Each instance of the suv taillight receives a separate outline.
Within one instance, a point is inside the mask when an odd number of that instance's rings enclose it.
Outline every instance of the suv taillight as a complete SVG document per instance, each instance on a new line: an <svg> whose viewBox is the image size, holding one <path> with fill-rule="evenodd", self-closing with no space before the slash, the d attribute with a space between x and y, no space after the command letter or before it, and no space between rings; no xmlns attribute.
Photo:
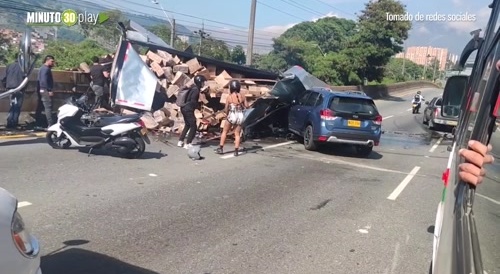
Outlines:
<svg viewBox="0 0 500 274"><path fill-rule="evenodd" d="M377 115L374 120L374 123L377 125L381 125L382 123L383 117L381 115Z"/></svg>
<svg viewBox="0 0 500 274"><path fill-rule="evenodd" d="M435 111L434 115L436 116L434 117L438 117L440 112L440 108L436 108Z"/></svg>
<svg viewBox="0 0 500 274"><path fill-rule="evenodd" d="M324 109L320 111L320 116L322 120L333 120L335 119L335 115L333 111L329 109Z"/></svg>

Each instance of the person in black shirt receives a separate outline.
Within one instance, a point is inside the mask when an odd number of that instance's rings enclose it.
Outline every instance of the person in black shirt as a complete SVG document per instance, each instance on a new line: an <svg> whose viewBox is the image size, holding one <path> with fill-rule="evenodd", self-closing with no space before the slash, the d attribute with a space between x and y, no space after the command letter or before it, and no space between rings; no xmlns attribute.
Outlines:
<svg viewBox="0 0 500 274"><path fill-rule="evenodd" d="M205 85L207 79L203 76L199 75L194 77L194 81L195 85L191 87L186 99L186 104L181 108L181 112L184 118L185 126L181 134L178 142L178 146L188 149L192 146L191 144L196 134L197 128L197 121L195 115L195 110L197 109L200 95L200 92ZM184 144L184 140L187 134L186 144Z"/></svg>
<svg viewBox="0 0 500 274"><path fill-rule="evenodd" d="M54 83L51 69L55 64L55 60L54 56L48 55L44 59L44 63L39 70L38 76L37 89L39 99L37 108L36 113L36 117L37 123L40 127L42 124L41 122L42 118L41 113L43 108L45 110L45 114L47 122L47 128L54 124L52 117L52 101L53 91L52 93Z"/></svg>
<svg viewBox="0 0 500 274"><path fill-rule="evenodd" d="M94 90L96 107L101 107L102 99L102 98L104 94L104 87L107 77L108 79L109 74L105 69L105 67L99 64L99 59L96 55L92 59L93 64L90 68L90 75L92 80L91 85L93 92Z"/></svg>
<svg viewBox="0 0 500 274"><path fill-rule="evenodd" d="M15 59L15 63L9 64L6 68L6 72L5 76L2 80L7 90L15 89L23 82L24 78L24 74L20 65L18 61L18 55L16 52ZM25 88L12 94L10 98L11 101L9 113L7 119L7 128L15 128L18 126L18 122L23 102Z"/></svg>

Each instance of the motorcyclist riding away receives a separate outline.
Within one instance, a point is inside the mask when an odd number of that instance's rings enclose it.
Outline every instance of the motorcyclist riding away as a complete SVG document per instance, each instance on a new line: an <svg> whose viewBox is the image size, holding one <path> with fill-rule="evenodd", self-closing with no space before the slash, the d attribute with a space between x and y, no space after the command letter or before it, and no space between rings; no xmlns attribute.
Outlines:
<svg viewBox="0 0 500 274"><path fill-rule="evenodd" d="M421 95L421 91L417 91L417 93L414 97L412 103L420 103L424 101L425 101L424 96Z"/></svg>

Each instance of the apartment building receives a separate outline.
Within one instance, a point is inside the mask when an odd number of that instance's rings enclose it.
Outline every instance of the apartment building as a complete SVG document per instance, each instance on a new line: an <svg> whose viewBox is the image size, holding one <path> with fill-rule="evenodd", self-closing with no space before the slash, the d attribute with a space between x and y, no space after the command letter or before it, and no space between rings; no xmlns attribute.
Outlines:
<svg viewBox="0 0 500 274"><path fill-rule="evenodd" d="M0 29L0 35L8 40L8 43L11 45L18 46L22 38L23 34L14 30L10 29ZM34 53L39 53L43 51L45 48L45 42L43 38L40 34L36 32L32 32L32 36L31 40Z"/></svg>
<svg viewBox="0 0 500 274"><path fill-rule="evenodd" d="M455 59L454 63L458 60L458 56L454 55L454 58L448 54L448 49L444 48L438 48L427 46L429 47L410 47L406 48L405 52L401 52L394 57L399 58L405 58L417 64L422 65L429 64L435 57L439 62L439 70L444 71L446 68L447 60L454 61L449 58L451 57Z"/></svg>

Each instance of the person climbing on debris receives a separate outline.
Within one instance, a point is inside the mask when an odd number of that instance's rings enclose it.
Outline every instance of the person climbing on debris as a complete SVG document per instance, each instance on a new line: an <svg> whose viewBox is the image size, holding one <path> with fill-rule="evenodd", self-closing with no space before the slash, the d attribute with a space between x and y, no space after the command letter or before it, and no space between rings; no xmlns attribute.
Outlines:
<svg viewBox="0 0 500 274"><path fill-rule="evenodd" d="M197 130L197 121L195 115L195 111L198 107L200 92L204 87L206 82L206 78L202 75L198 75L194 77L194 84L192 87L184 89L179 92L177 96L177 100L176 104L179 106L185 122L185 126L181 134L178 142L178 146L187 149L192 148L192 143L195 137ZM184 143L184 139L186 139L186 143Z"/></svg>
<svg viewBox="0 0 500 274"><path fill-rule="evenodd" d="M230 94L226 100L224 112L227 118L223 122L223 131L221 135L219 148L215 152L219 154L224 154L223 149L229 130L234 129L235 143L234 156L238 156L240 148L241 137L242 129L242 125L244 118L244 110L248 108L248 103L245 96L240 93L241 87L241 83L236 80L231 80L229 84Z"/></svg>

